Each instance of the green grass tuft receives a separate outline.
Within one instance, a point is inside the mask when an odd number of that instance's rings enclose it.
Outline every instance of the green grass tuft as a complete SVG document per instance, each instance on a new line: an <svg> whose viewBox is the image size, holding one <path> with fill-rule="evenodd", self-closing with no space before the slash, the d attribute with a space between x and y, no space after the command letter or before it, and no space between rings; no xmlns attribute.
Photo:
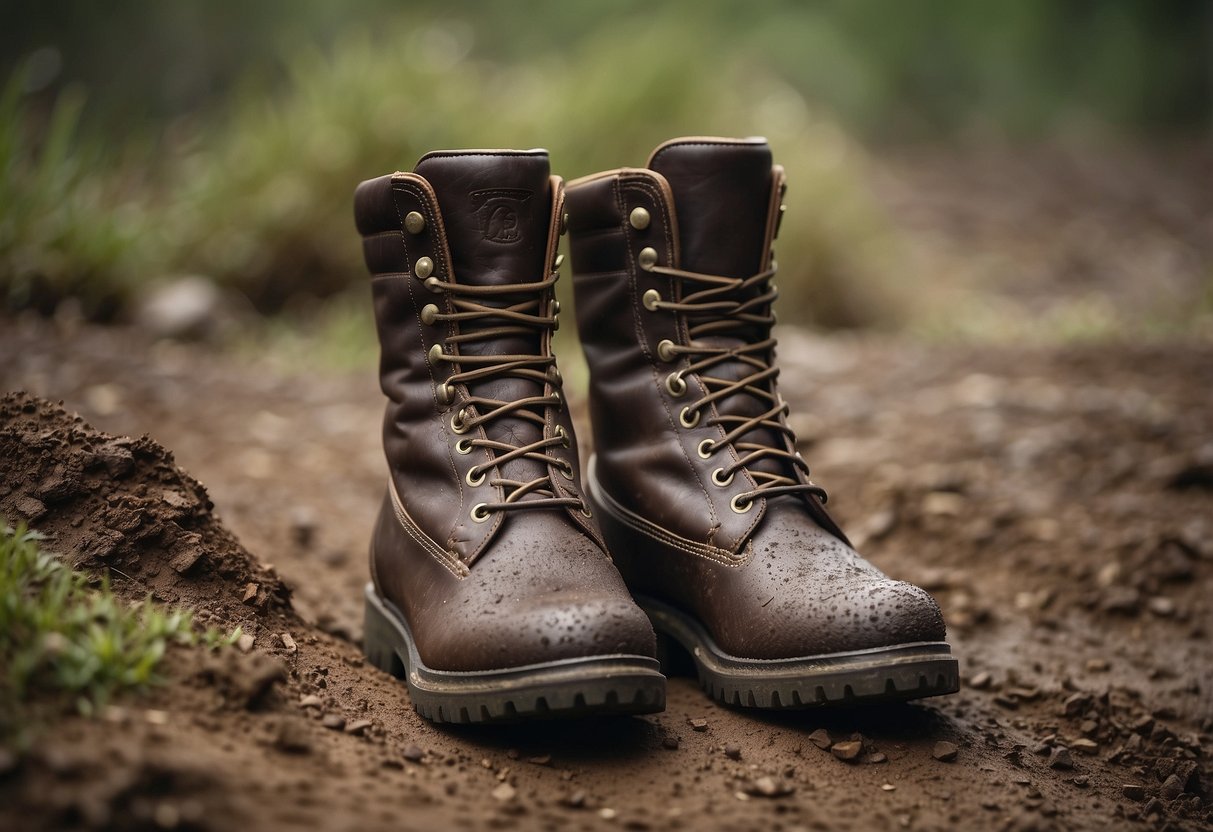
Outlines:
<svg viewBox="0 0 1213 832"><path fill-rule="evenodd" d="M212 649L235 642L241 631L225 635L212 628L201 634L194 628L191 612L159 606L149 599L132 605L115 596L106 578L95 588L86 574L72 570L40 547L41 535L22 526L13 528L0 524L0 738L12 732L22 721L20 705L61 701L86 715L94 714L119 694L143 690L163 680L155 672L169 645L201 645Z"/></svg>

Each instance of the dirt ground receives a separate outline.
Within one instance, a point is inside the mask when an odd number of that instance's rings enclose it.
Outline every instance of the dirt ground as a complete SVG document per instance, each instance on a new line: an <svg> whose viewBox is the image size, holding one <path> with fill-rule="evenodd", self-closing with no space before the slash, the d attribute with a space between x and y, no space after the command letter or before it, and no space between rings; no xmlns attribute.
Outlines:
<svg viewBox="0 0 1213 832"><path fill-rule="evenodd" d="M788 326L779 331L784 393L815 478L831 492L830 506L862 551L885 571L927 587L941 603L963 674L960 694L916 703L852 710L769 713L718 707L686 675L671 678L667 712L651 717L472 729L432 726L413 713L403 686L361 661L358 645L366 547L385 476L378 435L382 406L372 367L353 373L285 371L272 356L249 358L204 345L154 341L134 330L23 318L0 323L0 391L25 390L66 408L15 395L0 402L0 514L32 520L77 567L112 574L116 588L133 599L147 594L195 609L202 624L244 628L245 643L213 656L182 648L169 654L167 685L88 720L50 714L28 754L0 753L0 830L465 829L988 829L1009 830L1208 829L1213 813L1213 344L1205 342L1042 347L925 344L897 338L822 336ZM1208 230L1158 209L1159 220L1120 219L1145 231L1136 246L1106 216L1126 309L1140 288L1120 257L1171 249L1173 264L1199 253ZM1028 242L1029 206L978 224L1004 249L1011 230L1052 264L1086 238L1063 222L1039 218ZM959 191L919 194L906 187L910 220L938 230L968 214ZM1066 288L1044 280L1024 289L1029 308ZM852 762L832 747L859 735L863 750ZM961 222L944 234L958 249L974 230ZM1052 225L1074 238L1049 250Z"/></svg>

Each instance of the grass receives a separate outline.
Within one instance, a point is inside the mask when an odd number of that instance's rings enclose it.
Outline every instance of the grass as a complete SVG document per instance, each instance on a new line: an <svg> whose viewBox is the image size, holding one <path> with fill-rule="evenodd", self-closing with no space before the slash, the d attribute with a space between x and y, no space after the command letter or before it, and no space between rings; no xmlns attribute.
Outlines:
<svg viewBox="0 0 1213 832"><path fill-rule="evenodd" d="M159 606L149 599L132 605L115 596L106 577L93 587L89 575L72 570L42 548L40 535L21 526L14 528L0 524L0 740L19 731L23 721L21 706L60 702L88 716L96 713L119 695L142 691L162 681L156 670L170 645L217 647L234 643L241 631L224 634L213 628L201 633L194 628L191 612Z"/></svg>

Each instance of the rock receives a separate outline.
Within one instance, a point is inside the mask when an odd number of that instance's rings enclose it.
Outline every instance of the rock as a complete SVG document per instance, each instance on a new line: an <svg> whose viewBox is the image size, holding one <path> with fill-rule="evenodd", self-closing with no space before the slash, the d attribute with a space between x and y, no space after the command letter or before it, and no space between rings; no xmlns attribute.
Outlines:
<svg viewBox="0 0 1213 832"><path fill-rule="evenodd" d="M1104 612L1129 616L1136 615L1140 608L1141 596L1138 590L1132 587L1114 586L1106 589L1100 602L1100 607Z"/></svg>
<svg viewBox="0 0 1213 832"><path fill-rule="evenodd" d="M884 753L875 752L868 755L864 758L863 762L867 764L881 764L887 762L888 758Z"/></svg>
<svg viewBox="0 0 1213 832"><path fill-rule="evenodd" d="M831 753L838 759L848 763L857 761L861 754L863 749L863 745L862 741L854 740L849 740L836 743L830 748Z"/></svg>
<svg viewBox="0 0 1213 832"><path fill-rule="evenodd" d="M1072 757L1068 748L1058 746L1053 752L1049 760L1049 767L1056 770L1071 770L1075 767Z"/></svg>
<svg viewBox="0 0 1213 832"><path fill-rule="evenodd" d="M824 729L817 729L809 735L808 740L822 750L828 750L833 742L828 732Z"/></svg>
<svg viewBox="0 0 1213 832"><path fill-rule="evenodd" d="M289 653L293 654L297 652L297 645L292 636L288 633L283 632L278 636L283 646Z"/></svg>
<svg viewBox="0 0 1213 832"><path fill-rule="evenodd" d="M516 795L516 789L510 783L502 782L491 791L491 796L496 800L502 802L506 802L514 799Z"/></svg>
<svg viewBox="0 0 1213 832"><path fill-rule="evenodd" d="M254 636L248 633L242 633L238 638L236 644L237 648L244 653L248 653L253 648L255 640Z"/></svg>
<svg viewBox="0 0 1213 832"><path fill-rule="evenodd" d="M727 758L734 760L740 760L742 756L741 748L735 744L727 744L724 748L724 753Z"/></svg>
<svg viewBox="0 0 1213 832"><path fill-rule="evenodd" d="M680 739L677 735L671 734L667 734L662 737L662 747L667 750L678 750L680 746Z"/></svg>
<svg viewBox="0 0 1213 832"><path fill-rule="evenodd" d="M139 326L159 338L186 339L200 339L216 334L221 323L225 321L222 291L211 279L200 276L185 276L152 287L145 292L135 311L135 317Z"/></svg>
<svg viewBox="0 0 1213 832"><path fill-rule="evenodd" d="M1080 753L1091 755L1098 753L1100 747L1098 743L1089 739L1082 738L1071 741L1070 748Z"/></svg>
<svg viewBox="0 0 1213 832"><path fill-rule="evenodd" d="M258 588L256 583L249 582L245 588L242 597L242 603L249 604L254 602L258 593Z"/></svg>
<svg viewBox="0 0 1213 832"><path fill-rule="evenodd" d="M1089 672L1095 673L1106 672L1110 669L1110 664L1108 660L1103 658L1091 658L1085 664L1085 669Z"/></svg>
<svg viewBox="0 0 1213 832"><path fill-rule="evenodd" d="M360 719L347 724L345 728L346 733L356 736L364 736L373 726L373 722L365 719Z"/></svg>
<svg viewBox="0 0 1213 832"><path fill-rule="evenodd" d="M951 742L945 741L939 741L933 746L932 755L936 760L949 763L954 761L958 758L959 749L957 745Z"/></svg>
<svg viewBox="0 0 1213 832"><path fill-rule="evenodd" d="M794 792L794 787L781 780L768 776L761 776L746 786L746 793L756 796L772 798L785 796Z"/></svg>
<svg viewBox="0 0 1213 832"><path fill-rule="evenodd" d="M323 700L318 696L314 694L309 694L302 697L299 704L301 708L312 708L321 709L323 706Z"/></svg>
<svg viewBox="0 0 1213 832"><path fill-rule="evenodd" d="M549 754L544 754L527 758L527 762L534 765L543 766L550 766L553 757Z"/></svg>
<svg viewBox="0 0 1213 832"><path fill-rule="evenodd" d="M321 721L322 726L328 729L338 731L343 730L346 724L345 718L338 714L326 714Z"/></svg>
<svg viewBox="0 0 1213 832"><path fill-rule="evenodd" d="M896 790L896 786L887 782L881 785L882 790L889 792Z"/></svg>
<svg viewBox="0 0 1213 832"><path fill-rule="evenodd" d="M414 744L409 744L403 751L402 755L405 760L414 763L421 763L424 758L424 751L418 746Z"/></svg>
<svg viewBox="0 0 1213 832"><path fill-rule="evenodd" d="M561 803L566 807L572 809L581 809L585 807L587 800L587 796L585 792L580 790L570 794L562 799Z"/></svg>
<svg viewBox="0 0 1213 832"><path fill-rule="evenodd" d="M1173 600L1164 596L1156 596L1150 598L1147 602L1147 607L1151 613L1159 617L1170 617L1174 615L1176 611L1176 606Z"/></svg>
<svg viewBox="0 0 1213 832"><path fill-rule="evenodd" d="M278 725L274 741L274 746L281 751L292 754L306 754L312 751L312 743L305 724L292 719L283 719Z"/></svg>
<svg viewBox="0 0 1213 832"><path fill-rule="evenodd" d="M1175 774L1171 774L1163 783L1160 788L1159 793L1163 799L1172 800L1184 793L1184 785L1180 777Z"/></svg>
<svg viewBox="0 0 1213 832"><path fill-rule="evenodd" d="M989 687L992 681L992 675L987 671L981 671L969 679L969 687L979 690L983 690Z"/></svg>
<svg viewBox="0 0 1213 832"><path fill-rule="evenodd" d="M697 732L704 732L708 730L709 725L707 719L697 718L688 720L690 727Z"/></svg>
<svg viewBox="0 0 1213 832"><path fill-rule="evenodd" d="M1093 701L1091 695L1079 692L1071 695L1064 700L1063 705L1063 711L1066 716L1075 717L1085 713L1090 709Z"/></svg>

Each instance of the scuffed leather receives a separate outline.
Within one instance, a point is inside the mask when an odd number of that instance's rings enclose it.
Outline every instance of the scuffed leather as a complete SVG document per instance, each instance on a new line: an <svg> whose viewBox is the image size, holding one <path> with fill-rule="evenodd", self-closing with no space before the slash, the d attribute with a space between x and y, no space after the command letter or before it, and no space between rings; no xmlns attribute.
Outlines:
<svg viewBox="0 0 1213 832"><path fill-rule="evenodd" d="M380 383L387 398L383 434L390 483L371 543L371 574L379 593L403 611L424 663L434 669L457 671L498 669L558 659L616 653L653 656L655 648L651 626L633 602L606 552L595 522L573 508L538 509L494 514L484 524L471 521L473 505L501 501L506 495L487 478L475 487L464 479L472 467L489 468L495 452L485 448L457 454L451 418L471 394L509 401L552 392L559 382L501 377L459 386L454 402L442 404L437 386L456 371L449 362L430 363L428 349L458 331L458 322L422 323L420 310L431 302L452 313L449 295L431 292L412 272L419 257L431 257L438 279L478 285L538 281L547 276L558 242L557 219L563 212L563 184L551 174L544 151L477 151L429 154L412 173L398 173L363 182L355 194L355 216L369 272L381 350ZM550 408L544 428L525 420L502 417L469 434L519 445L554 433L559 425L573 438L573 427L565 408ZM504 338L464 345L469 354L531 353L548 347L547 336ZM553 477L562 494L582 494L575 440L549 451L572 466L573 480ZM529 479L544 469L536 460L518 459L500 466L503 476ZM510 201L506 222L476 211L502 191ZM411 210L422 214L427 224L421 235L406 232L403 219Z"/></svg>
<svg viewBox="0 0 1213 832"><path fill-rule="evenodd" d="M657 289L665 299L679 300L680 282L639 269L637 256L646 245L658 251L658 265L743 278L768 267L784 179L764 140L695 139L669 141L654 152L647 169L620 169L576 180L569 186L570 246L579 331L590 371L590 404L595 453L593 468L601 528L628 587L697 616L727 653L753 659L791 658L945 638L939 606L920 588L890 579L858 555L816 497L808 493L756 500L750 511L741 515L728 508L732 496L754 488L754 480L741 470L727 487L713 484L710 473L722 464L720 455L704 461L695 452L701 440L725 435L720 427L684 427L677 422L680 407L704 394L694 374L685 376L689 392L674 398L665 387L666 375L688 365L687 361L662 362L655 349L662 338L687 344L687 323L681 313L645 310L641 300L648 289ZM722 412L750 416L759 411L755 401L739 396L721 403ZM639 231L628 222L629 213L639 205L651 214L650 226ZM738 379L753 370L714 366L713 376ZM765 430L756 432L785 447L783 438ZM798 468L783 472L807 483ZM765 332L745 333L742 337L765 338Z"/></svg>

